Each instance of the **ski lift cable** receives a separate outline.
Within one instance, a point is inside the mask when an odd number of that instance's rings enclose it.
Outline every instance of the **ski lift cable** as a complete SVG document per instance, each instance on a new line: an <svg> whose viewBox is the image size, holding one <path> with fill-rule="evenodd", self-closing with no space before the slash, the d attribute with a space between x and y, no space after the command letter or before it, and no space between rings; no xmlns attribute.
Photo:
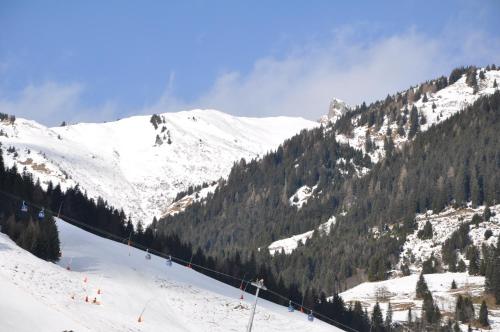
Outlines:
<svg viewBox="0 0 500 332"><path fill-rule="evenodd" d="M315 311L305 306L302 306L305 309L309 311L314 313L315 315L335 324L332 325L339 325L342 327L351 331L358 332L358 330L346 325L339 322L326 316ZM302 305L301 304L290 299L282 295L281 294L269 289L265 290L272 294L297 306L301 306Z"/></svg>
<svg viewBox="0 0 500 332"><path fill-rule="evenodd" d="M116 240L122 243L129 241L129 245L144 251L149 250L149 252L166 259L170 258L172 261L176 261L184 264L188 264L191 262L184 259L149 248L143 245L129 240L129 237L122 237L100 228L88 224L63 214L59 214L61 219L74 225L79 225L86 229L91 230L108 238ZM312 312L317 316L331 323L335 326L340 326L354 332L359 332L358 330L341 323L329 317L314 311L313 309L302 305L268 288L264 290L284 300L288 301L297 306L302 306L303 308ZM248 285L251 281L209 268L195 263L191 263L191 266L223 276L227 277L234 280L246 283ZM2 190L0 192L11 198L19 201L23 201L27 204L39 209L43 207L38 206L38 205L22 199L18 196ZM44 210L49 212L54 216L54 211L46 208Z"/></svg>

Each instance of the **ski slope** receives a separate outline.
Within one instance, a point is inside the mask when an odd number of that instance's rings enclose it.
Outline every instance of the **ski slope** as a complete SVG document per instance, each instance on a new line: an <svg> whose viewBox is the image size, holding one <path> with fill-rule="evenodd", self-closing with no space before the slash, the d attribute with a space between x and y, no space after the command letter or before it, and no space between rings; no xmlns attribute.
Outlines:
<svg viewBox="0 0 500 332"><path fill-rule="evenodd" d="M217 281L186 267L174 263L169 267L162 258L153 255L151 260L145 260L145 252L88 233L59 219L57 223L60 235L63 257L57 265L39 259L17 246L4 234L0 232L0 293L2 297L0 304L0 331L113 331L245 331L254 297L246 292L244 301L239 300L240 290ZM297 311L289 313L287 308L259 299L252 331L341 331L317 319L312 322L308 321L306 315ZM137 321L143 309L142 322ZM70 263L71 271L65 269ZM95 297L98 304L91 303ZM87 295L90 302L84 302Z"/></svg>
<svg viewBox="0 0 500 332"><path fill-rule="evenodd" d="M61 127L48 128L36 122L20 118L13 123L0 120L0 139L4 153L5 164L10 167L16 163L20 172L24 167L45 185L50 181L61 184L63 190L76 184L92 198L103 197L112 207L123 208L127 216L131 215L135 222L140 220L149 225L154 216L158 218L164 215L178 192L187 190L191 186L200 185L205 182L210 183L228 175L233 163L243 158L249 159L262 157L266 152L275 149L286 139L305 129L309 129L320 124L302 118L282 117L259 118L237 117L214 110L192 110L180 112L159 114L156 126L151 123L151 116L135 116L108 123L82 123ZM11 146L16 152L7 152Z"/></svg>

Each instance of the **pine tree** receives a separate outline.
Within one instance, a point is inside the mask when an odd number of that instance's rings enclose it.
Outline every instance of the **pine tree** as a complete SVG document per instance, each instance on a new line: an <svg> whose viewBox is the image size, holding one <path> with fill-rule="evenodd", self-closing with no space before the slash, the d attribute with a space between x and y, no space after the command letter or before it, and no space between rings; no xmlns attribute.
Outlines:
<svg viewBox="0 0 500 332"><path fill-rule="evenodd" d="M460 261L458 263L457 268L457 272L465 272L466 270L466 265L464 261L462 260L464 259L460 259Z"/></svg>
<svg viewBox="0 0 500 332"><path fill-rule="evenodd" d="M388 308L386 312L385 323L385 324L387 331L389 331L391 330L392 320L393 312L391 303L389 301L388 306Z"/></svg>
<svg viewBox="0 0 500 332"><path fill-rule="evenodd" d="M416 294L417 298L419 298L423 299L425 296L425 295L429 293L429 290L427 284L423 275L423 273L421 273L417 282L416 287Z"/></svg>
<svg viewBox="0 0 500 332"><path fill-rule="evenodd" d="M372 331L376 332L377 331L381 332L384 331L384 323L382 314L378 301L377 301L372 312L372 316L371 320L372 326Z"/></svg>
<svg viewBox="0 0 500 332"><path fill-rule="evenodd" d="M434 306L433 322L436 324L439 324L441 320L442 315L441 314L439 307L436 303Z"/></svg>
<svg viewBox="0 0 500 332"><path fill-rule="evenodd" d="M479 322L483 327L487 327L489 326L488 311L488 309L485 300L483 300L481 304L479 315Z"/></svg>
<svg viewBox="0 0 500 332"><path fill-rule="evenodd" d="M473 305L472 301L470 297L465 297L464 302L465 314L468 322L474 320L475 316L474 308Z"/></svg>
<svg viewBox="0 0 500 332"><path fill-rule="evenodd" d="M476 214L474 214L472 218L471 223L477 226L478 226L481 221L482 223L482 219L480 215Z"/></svg>
<svg viewBox="0 0 500 332"><path fill-rule="evenodd" d="M455 324L453 326L453 331L456 332L461 332L460 326L459 325L457 321L455 321Z"/></svg>
<svg viewBox="0 0 500 332"><path fill-rule="evenodd" d="M436 258L434 257L434 253L432 253L430 258L423 262L422 267L422 273L425 274L430 274L435 273L437 272L438 262Z"/></svg>
<svg viewBox="0 0 500 332"><path fill-rule="evenodd" d="M474 318L474 310L472 302L470 298L468 297L462 297L462 295L458 295L456 304L455 313L455 319L464 323L472 321Z"/></svg>
<svg viewBox="0 0 500 332"><path fill-rule="evenodd" d="M432 225L429 220L427 220L422 230L421 230L417 233L417 237L423 240L430 239L432 239L433 235L433 229Z"/></svg>
<svg viewBox="0 0 500 332"><path fill-rule="evenodd" d="M455 312L455 320L464 322L466 319L464 312L464 300L462 296L463 295L458 295L456 303Z"/></svg>
<svg viewBox="0 0 500 332"><path fill-rule="evenodd" d="M489 258L486 264L485 279L485 290L495 296L496 304L500 304L500 257L498 257L499 253L498 254L499 248L500 243L497 243L497 247L494 252Z"/></svg>
<svg viewBox="0 0 500 332"><path fill-rule="evenodd" d="M417 132L419 127L419 122L418 111L416 107L417 106L413 106L410 113L410 121L409 138L413 138Z"/></svg>
<svg viewBox="0 0 500 332"><path fill-rule="evenodd" d="M452 290L457 289L457 286L455 280L452 280L451 287Z"/></svg>
<svg viewBox="0 0 500 332"><path fill-rule="evenodd" d="M368 330L370 325L369 321L369 317L363 309L361 304L359 301L355 301L353 310L352 311L354 317L358 317L357 321L353 321L353 328L360 331L367 330Z"/></svg>
<svg viewBox="0 0 500 332"><path fill-rule="evenodd" d="M469 260L469 274L472 275L478 275L479 273L480 265L479 267L480 261L479 253L477 249L474 245L468 247L466 258Z"/></svg>
<svg viewBox="0 0 500 332"><path fill-rule="evenodd" d="M422 318L424 318L425 322L429 324L433 324L439 322L440 316L441 316L439 310L436 306L433 299L431 292L427 292L424 296L422 307ZM437 315L436 312L436 308L437 310Z"/></svg>
<svg viewBox="0 0 500 332"><path fill-rule="evenodd" d="M486 205L484 211L483 217L485 221L489 221L491 217L491 210L489 206L490 205Z"/></svg>

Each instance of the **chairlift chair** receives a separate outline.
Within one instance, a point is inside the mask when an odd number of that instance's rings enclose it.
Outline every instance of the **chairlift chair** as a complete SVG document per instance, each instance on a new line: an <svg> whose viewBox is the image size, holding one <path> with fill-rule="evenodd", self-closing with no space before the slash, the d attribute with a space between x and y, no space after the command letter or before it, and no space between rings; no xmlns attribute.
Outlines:
<svg viewBox="0 0 500 332"><path fill-rule="evenodd" d="M21 211L23 212L27 212L28 210L28 208L26 204L25 205L25 201L22 202Z"/></svg>

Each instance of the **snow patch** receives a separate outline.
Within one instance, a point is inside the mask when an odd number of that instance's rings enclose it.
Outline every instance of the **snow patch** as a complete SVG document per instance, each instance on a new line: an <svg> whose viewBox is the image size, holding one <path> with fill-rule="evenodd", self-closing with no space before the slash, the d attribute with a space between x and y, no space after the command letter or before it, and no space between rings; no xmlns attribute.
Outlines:
<svg viewBox="0 0 500 332"><path fill-rule="evenodd" d="M312 188L306 185L300 187L289 199L290 206L294 206L298 209L299 209L305 204L306 204L309 199L313 194L317 187L317 185L313 186Z"/></svg>
<svg viewBox="0 0 500 332"><path fill-rule="evenodd" d="M412 234L408 235L402 251L400 255L400 266L409 256L413 256L415 263L410 266L410 270L418 271L424 261L430 258L432 254L441 261L441 250L444 243L463 223L470 222L474 214L483 215L485 206L481 206L475 209L470 207L457 209L449 208L437 214L433 214L432 211L417 215L415 219L417 224L417 228ZM490 245L496 244L497 239L500 234L500 204L490 207L493 215L489 221L484 221L477 225L470 225L469 231L469 235L475 246L481 248L482 243L486 243ZM420 239L417 235L419 230L422 230L427 221L431 223L433 230L433 235L432 239ZM493 235L486 240L484 234L487 229L491 230Z"/></svg>
<svg viewBox="0 0 500 332"><path fill-rule="evenodd" d="M331 216L328 221L322 224L315 230L313 230L284 239L273 242L268 247L270 254L273 255L276 253L281 253L282 251L286 254L292 253L299 245L299 243L306 244L307 240L311 238L316 230L323 234L329 234L331 226L335 225L336 221L335 216Z"/></svg>
<svg viewBox="0 0 500 332"><path fill-rule="evenodd" d="M204 201L208 196L214 192L218 185L217 183L213 185L209 186L200 190L189 195L184 196L171 204L167 207L164 216L172 216L184 211L187 207L196 202Z"/></svg>

